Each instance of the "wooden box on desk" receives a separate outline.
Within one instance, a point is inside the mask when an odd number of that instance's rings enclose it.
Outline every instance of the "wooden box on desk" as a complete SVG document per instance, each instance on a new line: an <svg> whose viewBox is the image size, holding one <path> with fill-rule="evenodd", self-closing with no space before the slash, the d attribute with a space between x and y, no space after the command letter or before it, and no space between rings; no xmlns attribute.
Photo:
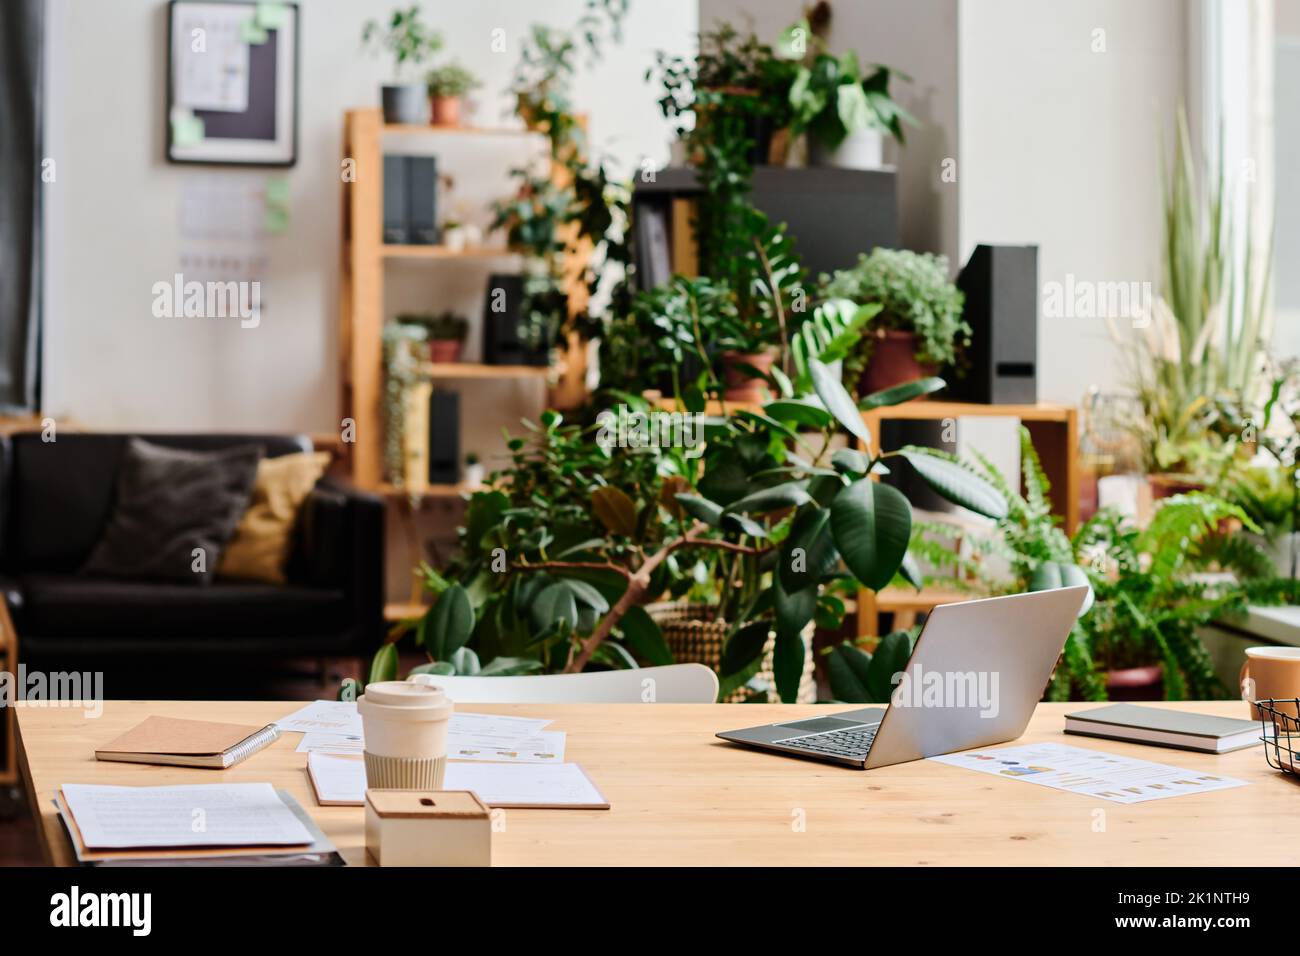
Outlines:
<svg viewBox="0 0 1300 956"><path fill-rule="evenodd" d="M474 867L491 865L491 822L489 808L471 791L432 791L367 789L365 797L365 836L367 849L381 866L415 866Z"/></svg>

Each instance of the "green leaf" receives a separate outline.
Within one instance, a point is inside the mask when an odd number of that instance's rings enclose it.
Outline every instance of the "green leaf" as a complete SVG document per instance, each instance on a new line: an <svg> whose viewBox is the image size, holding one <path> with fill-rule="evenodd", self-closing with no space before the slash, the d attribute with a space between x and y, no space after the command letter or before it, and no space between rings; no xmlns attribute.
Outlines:
<svg viewBox="0 0 1300 956"><path fill-rule="evenodd" d="M595 491L592 496L592 505L595 515L607 529L613 533L633 538L636 531L636 507L631 498L619 488L612 486L603 486Z"/></svg>
<svg viewBox="0 0 1300 956"><path fill-rule="evenodd" d="M762 407L766 415L778 421L794 423L816 429L822 429L828 426L833 419L831 415L822 405L809 399L791 398L773 400Z"/></svg>
<svg viewBox="0 0 1300 956"><path fill-rule="evenodd" d="M836 111L846 132L851 133L868 129L872 126L874 116L862 86L857 83L845 83L836 88Z"/></svg>
<svg viewBox="0 0 1300 956"><path fill-rule="evenodd" d="M798 634L813 618L816 610L818 589L815 585L795 591L788 591L782 586L779 575L774 577L772 584L776 617L776 632L779 639L782 634Z"/></svg>
<svg viewBox="0 0 1300 956"><path fill-rule="evenodd" d="M456 666L450 661L439 661L422 664L412 669L410 674L428 674L442 676L454 676L456 673Z"/></svg>
<svg viewBox="0 0 1300 956"><path fill-rule="evenodd" d="M533 673L543 670L542 662L533 658L500 656L495 658L482 669L479 676L512 676Z"/></svg>
<svg viewBox="0 0 1300 956"><path fill-rule="evenodd" d="M635 654L652 666L662 666L674 663L674 657L665 640L659 625L642 606L632 606L624 615L618 625L622 632L624 642Z"/></svg>
<svg viewBox="0 0 1300 956"><path fill-rule="evenodd" d="M748 514L757 514L797 507L811 500L803 482L789 482L769 487L750 494L724 508L723 514L739 513Z"/></svg>
<svg viewBox="0 0 1300 956"><path fill-rule="evenodd" d="M813 359L809 364L810 373L815 391L825 407L844 428L867 445L871 445L871 436L855 403L836 375L824 364Z"/></svg>
<svg viewBox="0 0 1300 956"><path fill-rule="evenodd" d="M587 582L571 578L565 578L561 582L574 593L576 599L586 605L598 614L605 614L609 609L609 603L601 593L593 586Z"/></svg>
<svg viewBox="0 0 1300 956"><path fill-rule="evenodd" d="M857 449L844 448L838 450L832 454L831 461L833 467L838 473L860 476L867 474L871 467L871 458Z"/></svg>
<svg viewBox="0 0 1300 956"><path fill-rule="evenodd" d="M908 446L899 452L916 470L923 480L937 493L946 499L984 516L996 519L1005 518L1008 513L1006 501L992 485L962 465L931 453L915 446Z"/></svg>
<svg viewBox="0 0 1300 956"><path fill-rule="evenodd" d="M806 644L800 632L783 633L778 630L774 652L773 667L778 693L783 703L793 703L797 702L806 656Z"/></svg>
<svg viewBox="0 0 1300 956"><path fill-rule="evenodd" d="M887 585L897 572L907 551L911 528L911 509L905 497L894 487L866 478L860 478L839 493L831 505L831 528L835 543L847 567L865 587L878 591Z"/></svg>
<svg viewBox="0 0 1300 956"><path fill-rule="evenodd" d="M912 555L909 553L904 556L899 568L899 573L915 590L920 591L923 587L923 576L920 569Z"/></svg>
<svg viewBox="0 0 1300 956"><path fill-rule="evenodd" d="M872 699L867 688L867 676L872 656L845 640L831 649L826 661L826 669L832 694L835 699L850 703L870 703L877 702Z"/></svg>
<svg viewBox="0 0 1300 956"><path fill-rule="evenodd" d="M578 614L574 592L563 583L558 582L545 587L533 601L530 611L535 628L540 631L548 630L556 621L565 621L571 631L578 627Z"/></svg>
<svg viewBox="0 0 1300 956"><path fill-rule="evenodd" d="M830 511L824 508L811 508L802 511L798 514L782 547L778 572L784 589L789 592L798 591L817 584L835 565L839 558L830 529ZM796 554L796 549L801 549L801 554ZM796 565L802 565L802 570L797 569Z"/></svg>
<svg viewBox="0 0 1300 956"><path fill-rule="evenodd" d="M896 631L881 638L871 659L867 674L867 688L874 702L885 702L889 700L894 687L893 676L904 671L911 655L912 645L909 633L905 631Z"/></svg>
<svg viewBox="0 0 1300 956"><path fill-rule="evenodd" d="M724 646L719 667L719 674L724 677L740 673L760 658L763 652L771 627L769 621L757 621L741 628L731 635Z"/></svg>
<svg viewBox="0 0 1300 956"><path fill-rule="evenodd" d="M685 512L696 519L703 522L711 527L718 527L721 521L723 510L722 506L697 495L687 494L676 494L675 499L682 507Z"/></svg>
<svg viewBox="0 0 1300 956"><path fill-rule="evenodd" d="M858 406L860 410L867 411L882 407L892 406L938 391L946 386L945 380L938 377L927 377L898 385L866 396L859 401Z"/></svg>
<svg viewBox="0 0 1300 956"><path fill-rule="evenodd" d="M721 526L723 530L737 531L754 537L767 538L768 532L765 527L742 514L725 514L722 519Z"/></svg>
<svg viewBox="0 0 1300 956"><path fill-rule="evenodd" d="M451 655L450 662L454 668L457 675L472 676L479 674L481 670L481 665L477 653L469 647L461 647Z"/></svg>
<svg viewBox="0 0 1300 956"><path fill-rule="evenodd" d="M390 643L382 646L373 657L367 684L383 681L391 681L396 679L398 667L398 652L395 644Z"/></svg>
<svg viewBox="0 0 1300 956"><path fill-rule="evenodd" d="M423 636L423 645L432 657L438 660L449 660L452 655L469 641L475 625L474 613L468 594L460 584L454 584L444 592L426 614L420 625Z"/></svg>

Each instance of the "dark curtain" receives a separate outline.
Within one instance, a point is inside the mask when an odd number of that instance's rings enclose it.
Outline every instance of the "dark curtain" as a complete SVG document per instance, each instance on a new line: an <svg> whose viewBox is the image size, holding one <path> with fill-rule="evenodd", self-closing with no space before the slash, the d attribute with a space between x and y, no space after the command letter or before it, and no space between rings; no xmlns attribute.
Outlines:
<svg viewBox="0 0 1300 956"><path fill-rule="evenodd" d="M44 18L44 0L4 0L0 5L0 412L35 411L39 404L39 352L41 319L42 73Z"/></svg>

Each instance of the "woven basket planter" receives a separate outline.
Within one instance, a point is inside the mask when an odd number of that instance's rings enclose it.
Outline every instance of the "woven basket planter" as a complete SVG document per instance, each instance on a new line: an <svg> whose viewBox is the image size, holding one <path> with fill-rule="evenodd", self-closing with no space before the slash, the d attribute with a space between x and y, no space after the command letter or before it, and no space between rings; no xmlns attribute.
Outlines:
<svg viewBox="0 0 1300 956"><path fill-rule="evenodd" d="M682 602L662 602L646 606L646 610L660 627L668 647L678 663L700 663L717 672L720 665L727 628L726 622L709 619L711 608L707 605ZM814 625L811 621L804 630L805 660L798 696L798 703L816 703L817 695L812 640ZM755 676L768 684L768 702L781 703L776 690L773 668L775 634L770 632L764 648L761 666ZM727 703L744 703L750 692L742 685L721 701Z"/></svg>

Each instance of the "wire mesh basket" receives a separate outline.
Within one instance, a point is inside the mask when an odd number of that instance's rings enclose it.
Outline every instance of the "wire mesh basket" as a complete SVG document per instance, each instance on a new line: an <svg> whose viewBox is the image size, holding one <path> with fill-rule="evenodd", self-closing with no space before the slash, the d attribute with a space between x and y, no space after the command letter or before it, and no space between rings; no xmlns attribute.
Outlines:
<svg viewBox="0 0 1300 956"><path fill-rule="evenodd" d="M1300 776L1300 698L1254 700L1262 718L1264 750L1269 764L1273 768Z"/></svg>

